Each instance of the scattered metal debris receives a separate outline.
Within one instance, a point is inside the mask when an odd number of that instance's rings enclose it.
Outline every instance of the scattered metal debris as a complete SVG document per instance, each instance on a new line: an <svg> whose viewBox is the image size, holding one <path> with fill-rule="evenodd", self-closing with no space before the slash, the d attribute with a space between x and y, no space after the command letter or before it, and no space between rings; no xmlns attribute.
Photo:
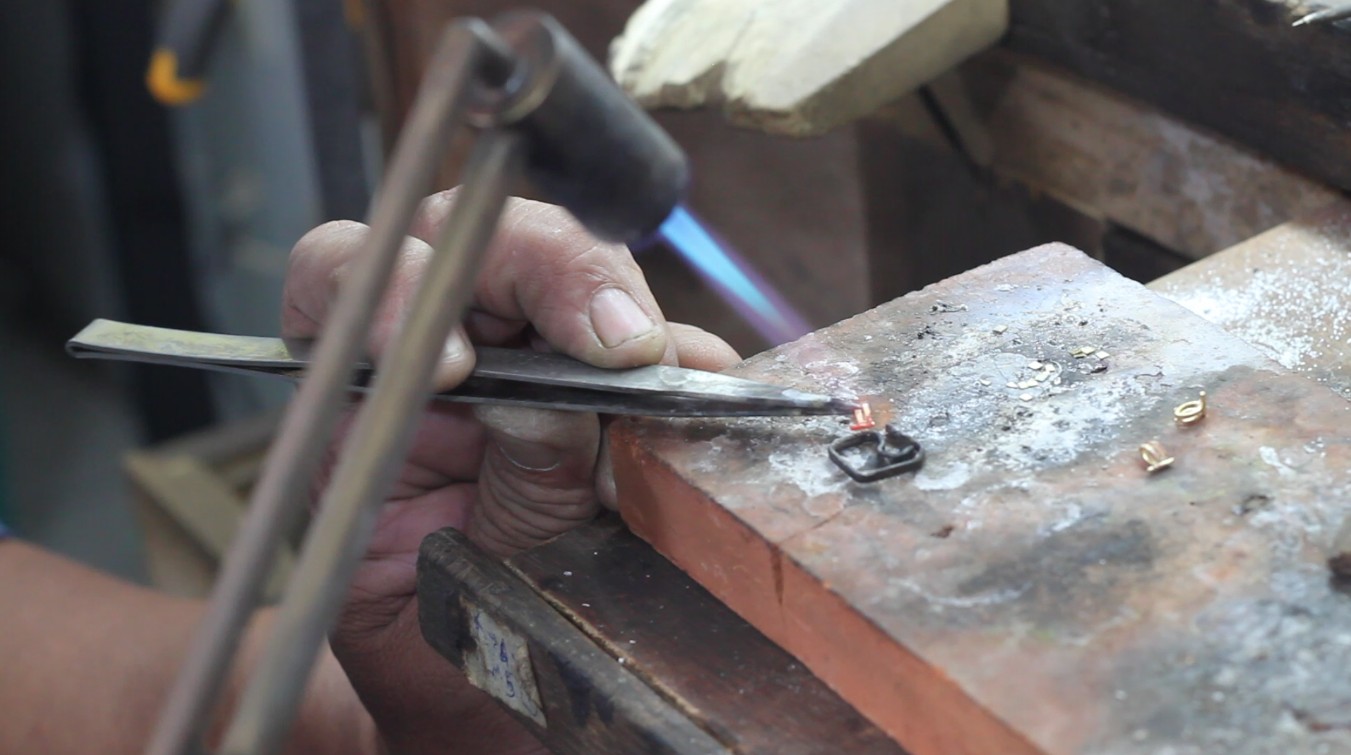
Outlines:
<svg viewBox="0 0 1351 755"><path fill-rule="evenodd" d="M1167 468L1172 465L1175 459L1167 454L1167 452L1159 441L1152 440L1139 446L1140 457L1146 466L1146 471L1151 474Z"/></svg>
<svg viewBox="0 0 1351 755"><path fill-rule="evenodd" d="M1205 417L1207 407L1206 392L1201 390L1198 399L1185 402L1179 405L1174 409L1173 414L1175 421L1182 425L1187 426L1195 424Z"/></svg>
<svg viewBox="0 0 1351 755"><path fill-rule="evenodd" d="M1271 498L1269 495L1257 493L1246 495L1243 501L1233 508L1235 515L1244 516L1265 507L1271 503Z"/></svg>
<svg viewBox="0 0 1351 755"><path fill-rule="evenodd" d="M930 313L948 313L965 311L968 309L966 305L957 305L941 301L938 301L930 307Z"/></svg>
<svg viewBox="0 0 1351 755"><path fill-rule="evenodd" d="M924 452L919 443L905 434L897 426L888 424L883 431L871 430L855 433L835 441L829 448L829 456L836 465L857 482L872 482L903 473L920 469L924 461ZM853 449L870 449L870 452L862 455L850 453Z"/></svg>

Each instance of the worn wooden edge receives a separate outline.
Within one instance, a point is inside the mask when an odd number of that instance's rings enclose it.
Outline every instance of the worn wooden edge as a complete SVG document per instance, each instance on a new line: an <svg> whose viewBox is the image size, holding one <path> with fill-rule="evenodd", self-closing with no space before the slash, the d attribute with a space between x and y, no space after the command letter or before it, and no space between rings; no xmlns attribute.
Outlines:
<svg viewBox="0 0 1351 755"><path fill-rule="evenodd" d="M1086 3L1075 0L1010 0L1011 28L1004 44L1015 50L1030 53L1217 131L1344 190L1351 188L1351 135L1345 127L1351 112L1345 94L1351 84L1351 47L1346 29L1334 24L1292 28L1300 6L1275 0L1142 2L1122 0Z"/></svg>
<svg viewBox="0 0 1351 755"><path fill-rule="evenodd" d="M548 602L612 656L626 660L625 666L735 751L747 755L810 755L831 750L870 755L902 755L901 747L844 701L801 664L625 527L619 516L607 514L544 544L509 558L506 564Z"/></svg>
<svg viewBox="0 0 1351 755"><path fill-rule="evenodd" d="M492 661L491 649L503 659L524 657L533 676L544 723L506 703L499 689L496 695L510 713L556 753L633 752L658 753L730 753L727 748L694 723L604 651L546 602L500 561L480 550L458 531L449 528L429 535L423 542L418 561L419 619L424 640L461 670ZM486 616L504 639L501 648L486 648L474 638L477 618Z"/></svg>
<svg viewBox="0 0 1351 755"><path fill-rule="evenodd" d="M929 87L943 115L954 130L966 157L988 174L988 181L1015 182L1089 218L1118 225L1191 259L1202 258L1337 199L1338 193L1329 187L1211 129L1182 120L1151 103L1113 91L1103 85L1029 55L998 48L976 57ZM928 113L895 105L878 115L903 135L943 149L951 145L934 130Z"/></svg>
<svg viewBox="0 0 1351 755"><path fill-rule="evenodd" d="M996 43L1008 27L1008 0L913 0L882 13L870 0L838 0L827 14L814 5L687 2L683 0L650 0L632 14L623 33L612 43L610 69L616 80L641 105L651 108L716 107L734 125L790 137L817 137L925 84L965 58Z"/></svg>
<svg viewBox="0 0 1351 755"><path fill-rule="evenodd" d="M705 506L684 516L670 517L656 504L663 492L689 484L641 443L632 425L625 420L612 427L617 488L625 492L621 513L632 530L724 602L736 596L736 612L781 646L793 645L794 655L828 685L842 677L870 679L867 689L853 690L849 701L865 716L908 749L920 753L998 753L1012 755L1041 752L1018 732L970 698L945 674L890 640L876 625L847 607L834 611L824 608L843 599L802 570L795 560L775 552L734 515L698 491ZM715 556L697 562L675 558L673 544L693 538L703 540L702 552ZM859 637L867 638L870 652L858 652ZM741 565L733 574L722 567L724 561ZM750 590L732 588L749 582L757 586ZM786 594L797 594L798 601L784 602ZM830 622L826 617L845 615L844 621ZM790 582L798 586L796 592L784 588Z"/></svg>

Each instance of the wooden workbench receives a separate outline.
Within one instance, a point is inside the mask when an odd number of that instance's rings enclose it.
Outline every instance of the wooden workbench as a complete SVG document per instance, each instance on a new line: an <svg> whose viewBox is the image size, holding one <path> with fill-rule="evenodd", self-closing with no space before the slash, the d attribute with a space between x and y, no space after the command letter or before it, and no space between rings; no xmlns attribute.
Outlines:
<svg viewBox="0 0 1351 755"><path fill-rule="evenodd" d="M570 663L585 682L568 685L539 683L552 722L561 720L567 737L584 731L585 739L549 740L563 751L623 751L612 730L618 723L658 719L649 733L669 751L705 751L676 743L673 722L712 734L720 747L737 752L818 752L834 743L837 751L887 751L876 730L841 707L841 701L795 665L770 642L610 519L562 537L539 551L521 555L503 565L481 555L458 536L443 532L427 543L423 567L424 607L424 632L445 655L463 664L483 649L466 639L467 606L492 616L533 659L545 654L556 663ZM1217 322L1236 322L1250 329L1263 328L1247 316L1255 313L1284 314L1273 309L1291 298L1278 287L1260 289L1231 283L1250 279L1255 264L1299 291L1323 316L1268 323L1256 345L1291 368L1344 391L1348 383L1344 322L1351 298L1337 283L1351 267L1351 208L1332 207L1310 219L1268 233L1161 281L1159 289ZM626 694L608 722L576 698L597 695L611 676L644 683L645 698ZM537 645L545 637L567 637L587 653ZM1315 730L1332 731L1325 711L1314 715L1303 708ZM1317 271L1300 282L1299 270ZM555 728L539 730L547 737L558 735Z"/></svg>
<svg viewBox="0 0 1351 755"><path fill-rule="evenodd" d="M1238 742L1257 753L1351 746L1344 732L1284 728L1289 712L1322 722L1351 701L1351 687L1318 665L1340 666L1339 627L1351 619L1351 602L1330 584L1326 564L1343 511L1351 453L1343 442L1351 405L1326 387L1287 371L1258 350L1065 246L1049 245L1002 259L899 299L743 363L734 373L793 387L870 397L875 411L924 443L928 458L921 472L872 484L852 484L822 453L846 428L831 420L623 421L611 435L622 511L633 530L810 668L873 721L916 753L1233 751ZM1157 439L1178 462L1157 476L1144 468L1138 447ZM1319 630L1273 637L1268 624L1286 611L1308 615ZM1207 392L1207 417L1193 428L1174 423L1173 410ZM1237 674L1245 682L1233 691L1211 680ZM1250 653L1258 646L1278 664L1255 663ZM1214 693L1225 705L1196 704Z"/></svg>

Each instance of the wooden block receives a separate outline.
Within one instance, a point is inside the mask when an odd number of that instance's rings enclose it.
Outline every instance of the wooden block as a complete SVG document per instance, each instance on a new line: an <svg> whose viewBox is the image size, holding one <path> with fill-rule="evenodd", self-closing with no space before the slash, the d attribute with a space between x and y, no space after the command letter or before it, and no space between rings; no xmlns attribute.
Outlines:
<svg viewBox="0 0 1351 755"><path fill-rule="evenodd" d="M1260 351L1065 246L1049 244L942 282L750 360L735 373L811 390L858 393L925 445L929 458L922 472L873 484L853 483L827 460L825 446L847 432L845 422L829 419L622 421L613 437L622 513L632 529L807 666L878 725L915 753L1337 751L1351 745L1351 684L1341 672L1351 660L1351 600L1330 583L1324 561L1351 489L1351 403L1266 358ZM1173 408L1207 390L1209 414L1196 426L1176 426ZM1152 476L1142 468L1138 446L1158 439L1177 461Z"/></svg>
<svg viewBox="0 0 1351 755"><path fill-rule="evenodd" d="M154 587L183 597L203 597L209 593L218 568L237 529L280 414L271 413L186 435L149 449L128 452L123 465L136 496L137 508L146 546L147 569ZM279 596L294 560L294 547L289 543L279 549L263 597L268 602Z"/></svg>
<svg viewBox="0 0 1351 755"><path fill-rule="evenodd" d="M904 755L900 747L840 699L806 669L622 526L617 517L607 516L507 560L508 567L622 665L649 682L669 704L740 755L811 755L830 751L862 755Z"/></svg>
<svg viewBox="0 0 1351 755"><path fill-rule="evenodd" d="M1219 251L1293 218L1321 208L1338 197L1335 190L1217 134L1168 115L1145 103L1126 97L1023 56L995 50L972 61L960 70L991 139L989 167L999 176L1022 181L1091 217L1115 222L1194 259Z"/></svg>
<svg viewBox="0 0 1351 755"><path fill-rule="evenodd" d="M1351 189L1351 133L1347 129L1347 87L1351 80L1351 53L1345 24L1292 28L1291 23L1314 5L1274 0L1141 2L1137 0L1107 0L1087 4L1078 0L1010 0L1010 31L1004 44L1057 64L1241 142L1270 157L1342 189Z"/></svg>
<svg viewBox="0 0 1351 755"><path fill-rule="evenodd" d="M687 753L728 753L732 752L685 717L628 670L605 653L496 559L477 548L461 533L448 528L428 536L420 549L418 589L419 619L423 636L437 651L467 673L469 680L492 694L554 752L586 754L601 752Z"/></svg>
<svg viewBox="0 0 1351 755"><path fill-rule="evenodd" d="M841 0L828 4L794 2L764 3L757 0L648 0L632 17L611 50L611 68L617 81L643 106L690 108L717 104L734 124L792 136L818 135L867 114L926 83L997 40L1008 26L1008 0L913 0L903 3L880 3L873 0Z"/></svg>

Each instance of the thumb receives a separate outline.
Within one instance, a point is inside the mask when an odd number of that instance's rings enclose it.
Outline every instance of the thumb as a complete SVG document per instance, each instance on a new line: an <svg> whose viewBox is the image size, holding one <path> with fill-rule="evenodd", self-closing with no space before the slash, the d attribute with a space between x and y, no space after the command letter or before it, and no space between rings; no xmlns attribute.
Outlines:
<svg viewBox="0 0 1351 755"><path fill-rule="evenodd" d="M470 538L489 551L504 556L537 545L593 517L598 510L594 474L600 439L599 420L595 414L500 406L478 406L474 411L487 430L488 442L479 481L478 498L467 529Z"/></svg>

